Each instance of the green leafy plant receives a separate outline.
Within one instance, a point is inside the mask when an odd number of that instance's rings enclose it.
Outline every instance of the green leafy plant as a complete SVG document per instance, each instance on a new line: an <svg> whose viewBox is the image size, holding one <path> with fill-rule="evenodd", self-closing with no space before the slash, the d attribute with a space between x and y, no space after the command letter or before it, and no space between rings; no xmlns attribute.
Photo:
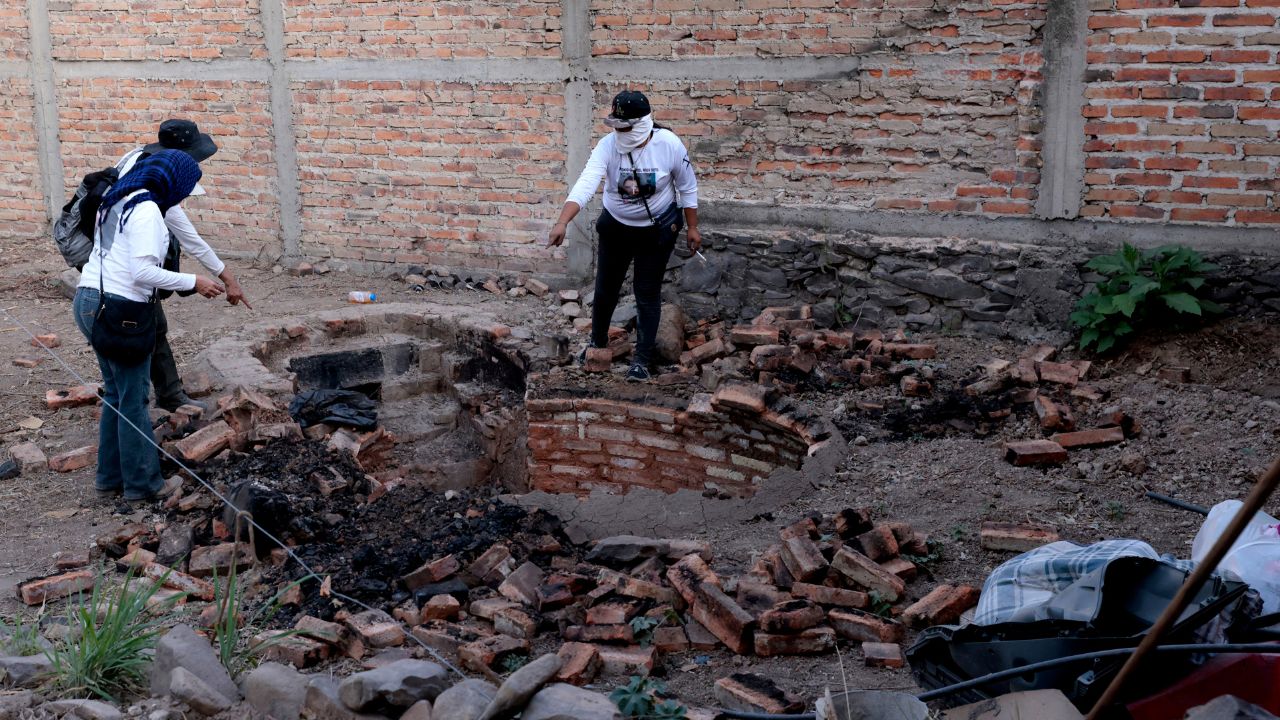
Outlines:
<svg viewBox="0 0 1280 720"><path fill-rule="evenodd" d="M664 683L653 678L637 676L632 676L626 685L616 688L609 696L611 701L617 706L624 717L664 720L682 720L687 717L687 708L673 699L663 699L669 693Z"/></svg>
<svg viewBox="0 0 1280 720"><path fill-rule="evenodd" d="M508 674L516 671L528 664L531 659L530 655L523 653L512 653L504 657L500 660L499 664L504 673Z"/></svg>
<svg viewBox="0 0 1280 720"><path fill-rule="evenodd" d="M218 610L212 629L216 648L221 662L233 677L252 667L256 657L272 647L280 644L302 631L293 629L276 632L250 648L245 639L253 634L253 630L267 623L281 608L280 599L291 590L314 576L306 576L288 584L265 602L253 613L246 617L243 612L244 599L235 561L233 561L225 583L220 583L216 568L214 568L213 581L215 597L214 603ZM238 553L233 553L232 557L238 557Z"/></svg>
<svg viewBox="0 0 1280 720"><path fill-rule="evenodd" d="M929 539L926 544L926 554L921 555L902 552L900 556L916 565L929 569L942 559L944 555L945 544L939 540Z"/></svg>
<svg viewBox="0 0 1280 720"><path fill-rule="evenodd" d="M1111 500L1106 503L1106 511L1109 518L1114 521L1118 522L1124 520L1128 513L1126 506L1121 501Z"/></svg>
<svg viewBox="0 0 1280 720"><path fill-rule="evenodd" d="M52 685L65 695L88 694L113 701L144 688L156 638L163 630L161 620L149 612L149 607L165 579L142 581L143 587L134 587L132 569L123 584L111 590L105 589L105 578L100 574L88 599L82 595L68 611L69 640L46 653L52 664ZM165 610L180 598L173 598L157 605L156 610Z"/></svg>
<svg viewBox="0 0 1280 720"><path fill-rule="evenodd" d="M1223 309L1215 303L1197 295L1205 283L1204 275L1218 268L1188 247L1166 246L1142 251L1126 242L1118 252L1092 258L1085 266L1107 277L1096 288L1078 301L1070 320L1081 329L1080 349L1088 349L1091 345L1099 352L1107 351L1123 338L1133 333L1137 326L1166 310L1182 315L1201 316L1206 313L1218 313Z"/></svg>
<svg viewBox="0 0 1280 720"><path fill-rule="evenodd" d="M873 590L868 594L869 600L868 611L873 614L881 617L890 618L892 615L892 610L893 604L878 591Z"/></svg>
<svg viewBox="0 0 1280 720"><path fill-rule="evenodd" d="M653 640L654 630L661 625L663 621L659 619L641 615L633 618L629 623L632 629L635 640L643 646L651 645Z"/></svg>

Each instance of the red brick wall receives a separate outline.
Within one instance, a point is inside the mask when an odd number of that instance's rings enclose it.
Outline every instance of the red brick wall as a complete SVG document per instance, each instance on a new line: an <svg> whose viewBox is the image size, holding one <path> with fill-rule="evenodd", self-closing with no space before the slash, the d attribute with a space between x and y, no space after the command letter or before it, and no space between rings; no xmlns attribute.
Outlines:
<svg viewBox="0 0 1280 720"><path fill-rule="evenodd" d="M65 0L48 4L53 57L57 60L129 60L247 58L265 58L267 54L259 16L261 11L258 0L162 0L108 4L98 0Z"/></svg>
<svg viewBox="0 0 1280 720"><path fill-rule="evenodd" d="M376 59L512 57L557 57L560 53L560 25L561 5L559 0L525 0L521 2L469 1L380 0L360 2L348 0L286 0L287 56L297 58L349 58Z"/></svg>
<svg viewBox="0 0 1280 720"><path fill-rule="evenodd" d="M5 80L4 92L0 92L0 229L0 255L25 247L23 254L29 258L30 249L26 247L44 226L44 202L41 189L37 141L31 123L35 110L34 95L31 83L25 77Z"/></svg>
<svg viewBox="0 0 1280 720"><path fill-rule="evenodd" d="M598 488L614 494L625 494L635 486L669 492L686 489L734 497L750 497L773 470L781 466L799 468L809 446L797 435L769 423L760 416L713 407L707 402L701 411L679 410L620 401L593 399L532 399L525 401L528 415L529 483L533 490L587 494Z"/></svg>
<svg viewBox="0 0 1280 720"><path fill-rule="evenodd" d="M269 107L269 92L266 84L241 81L97 79L64 79L58 85L62 151L68 194L85 173L113 164L129 149L153 141L159 122L170 117L197 118L202 130L213 135L220 148L217 154L202 163L207 196L190 198L183 203L199 230L218 251L257 252L264 247L279 249L279 215Z"/></svg>
<svg viewBox="0 0 1280 720"><path fill-rule="evenodd" d="M0 7L0 60L10 61L17 60L27 60L29 51L29 36L26 19L25 4L16 2L10 2Z"/></svg>
<svg viewBox="0 0 1280 720"><path fill-rule="evenodd" d="M405 82L316 82L293 86L302 204L302 241L305 254L379 262L432 263L521 272L533 269L533 260L548 255L534 240L540 238L565 193L564 96L560 86Z"/></svg>
<svg viewBox="0 0 1280 720"><path fill-rule="evenodd" d="M1280 224L1279 171L1280 79L1277 54L1280 49L1279 4L1274 0L1110 0L1090 16L1089 81L1087 92L1087 189L1082 215L1130 220L1262 226Z"/></svg>

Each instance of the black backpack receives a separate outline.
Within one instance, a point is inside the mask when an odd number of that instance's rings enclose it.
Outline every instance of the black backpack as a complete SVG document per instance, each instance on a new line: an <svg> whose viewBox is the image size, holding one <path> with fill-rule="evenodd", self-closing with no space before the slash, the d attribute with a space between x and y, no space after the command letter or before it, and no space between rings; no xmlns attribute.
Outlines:
<svg viewBox="0 0 1280 720"><path fill-rule="evenodd" d="M117 180L119 175L117 168L112 167L87 174L83 179L72 198L62 209L59 217L53 227L53 238L67 265L80 270L88 260L93 248L94 229L97 213L103 197Z"/></svg>

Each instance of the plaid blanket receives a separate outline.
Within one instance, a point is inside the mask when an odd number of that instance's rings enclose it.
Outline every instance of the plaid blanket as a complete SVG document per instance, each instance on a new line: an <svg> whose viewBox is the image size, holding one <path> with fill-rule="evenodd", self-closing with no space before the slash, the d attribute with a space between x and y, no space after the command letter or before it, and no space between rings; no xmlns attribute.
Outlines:
<svg viewBox="0 0 1280 720"><path fill-rule="evenodd" d="M1167 556L1161 558L1149 544L1136 540L1104 540L1084 547L1068 541L1055 542L1020 555L1002 564L985 581L973 621L982 626L1017 620L1026 616L1025 611L1046 603L1056 594L1089 573L1103 567L1118 558L1134 556L1164 561L1182 570L1191 570L1196 563Z"/></svg>

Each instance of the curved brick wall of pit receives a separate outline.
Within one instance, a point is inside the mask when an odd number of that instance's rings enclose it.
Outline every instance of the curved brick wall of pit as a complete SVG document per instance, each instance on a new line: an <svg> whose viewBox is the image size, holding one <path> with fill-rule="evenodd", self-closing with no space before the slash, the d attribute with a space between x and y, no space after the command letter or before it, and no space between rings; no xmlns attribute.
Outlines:
<svg viewBox="0 0 1280 720"><path fill-rule="evenodd" d="M808 457L838 435L828 422L806 412L802 407L762 386L743 383L725 383L713 394L697 394L684 405L674 400L664 404L611 398L527 397L525 405L529 422L529 488L538 491L586 496L596 491L623 496L637 488L672 493L684 490L722 499L752 497L778 469L799 469Z"/></svg>

